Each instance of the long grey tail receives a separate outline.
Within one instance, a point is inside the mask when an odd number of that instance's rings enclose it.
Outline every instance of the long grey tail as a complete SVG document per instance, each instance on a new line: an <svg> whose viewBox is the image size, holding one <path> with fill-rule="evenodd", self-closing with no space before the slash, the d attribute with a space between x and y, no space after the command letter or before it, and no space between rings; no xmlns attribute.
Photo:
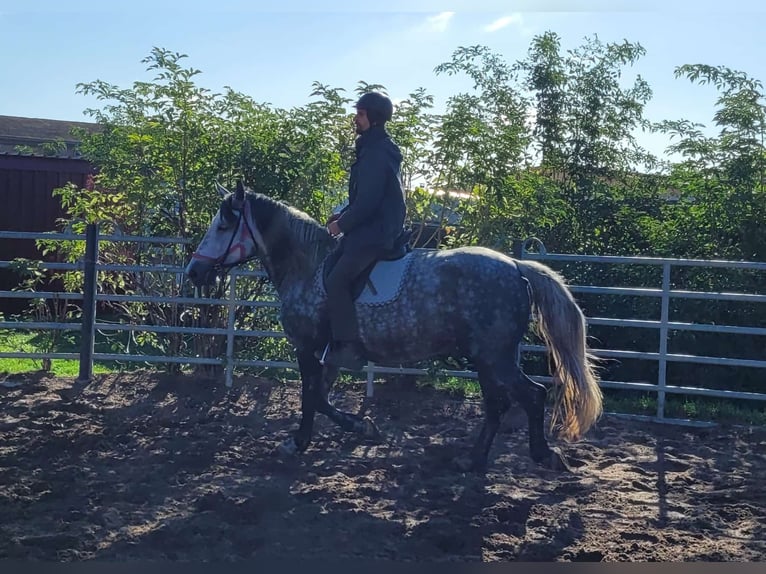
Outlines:
<svg viewBox="0 0 766 574"><path fill-rule="evenodd" d="M575 301L562 276L555 271L539 262L526 260L516 262L522 274L529 282L532 295L532 303L536 318L536 331L545 342L550 354L551 372L555 388L561 391L557 393L553 411L552 425L560 425L559 434L564 440L571 441L579 440L600 417L603 410L603 397L595 370L595 357L590 354L586 342L586 325L585 316Z"/></svg>

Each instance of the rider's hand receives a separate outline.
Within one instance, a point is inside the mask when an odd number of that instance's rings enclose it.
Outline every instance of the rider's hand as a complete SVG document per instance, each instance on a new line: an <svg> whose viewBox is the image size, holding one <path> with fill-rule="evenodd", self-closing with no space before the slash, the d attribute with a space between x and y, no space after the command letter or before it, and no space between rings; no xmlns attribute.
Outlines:
<svg viewBox="0 0 766 574"><path fill-rule="evenodd" d="M327 221L327 225L328 225L340 218L340 214L335 213L331 215Z"/></svg>
<svg viewBox="0 0 766 574"><path fill-rule="evenodd" d="M328 222L327 228L330 234L334 237L336 237L342 233L342 232L337 222L337 220L332 220L329 224Z"/></svg>

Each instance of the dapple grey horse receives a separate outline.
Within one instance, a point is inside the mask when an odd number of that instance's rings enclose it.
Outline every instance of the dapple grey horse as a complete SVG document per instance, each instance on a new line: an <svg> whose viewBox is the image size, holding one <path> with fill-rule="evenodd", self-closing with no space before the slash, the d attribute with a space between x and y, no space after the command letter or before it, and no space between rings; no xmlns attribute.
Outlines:
<svg viewBox="0 0 766 574"><path fill-rule="evenodd" d="M368 304L357 300L360 336L367 351L367 359L379 364L400 365L449 356L469 360L476 366L485 408L485 421L470 452L455 461L461 470L486 470L489 452L503 416L515 399L528 416L530 457L535 461L560 471L568 468L565 457L546 441L544 419L546 387L528 377L517 364L516 353L530 322L530 310L535 312L537 331L548 347L555 398L550 422L564 441L578 441L602 415L602 395L592 354L587 347L585 318L559 273L538 262L517 260L481 246L440 250L413 250L406 255L406 264L400 265L402 275L389 299ZM283 330L296 349L302 382L302 416L298 430L282 446L283 452L303 452L311 442L315 412L323 413L345 430L375 436L378 431L371 419L336 409L327 398L339 370L323 365L317 357L327 341L323 265L338 243L321 224L294 207L250 191L239 182L235 194L219 186L224 199L208 230L186 268L186 275L196 286L213 283L218 275L248 259L258 258L279 294Z"/></svg>

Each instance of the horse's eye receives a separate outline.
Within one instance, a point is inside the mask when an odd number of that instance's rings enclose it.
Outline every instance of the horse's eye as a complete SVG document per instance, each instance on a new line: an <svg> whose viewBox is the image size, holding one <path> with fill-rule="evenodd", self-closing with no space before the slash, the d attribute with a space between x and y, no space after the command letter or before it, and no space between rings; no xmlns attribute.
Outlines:
<svg viewBox="0 0 766 574"><path fill-rule="evenodd" d="M225 231L231 228L233 224L230 218L226 216L229 215L225 213L221 213L218 218L216 227L218 231Z"/></svg>

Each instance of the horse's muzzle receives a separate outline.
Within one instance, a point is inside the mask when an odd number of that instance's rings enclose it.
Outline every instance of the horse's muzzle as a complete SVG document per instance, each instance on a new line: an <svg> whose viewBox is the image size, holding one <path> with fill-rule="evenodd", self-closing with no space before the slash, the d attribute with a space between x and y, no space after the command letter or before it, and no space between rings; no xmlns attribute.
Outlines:
<svg viewBox="0 0 766 574"><path fill-rule="evenodd" d="M207 262L195 259L192 259L187 266L184 271L185 274L195 287L199 287L208 285L212 285L215 281L216 275L214 267Z"/></svg>

